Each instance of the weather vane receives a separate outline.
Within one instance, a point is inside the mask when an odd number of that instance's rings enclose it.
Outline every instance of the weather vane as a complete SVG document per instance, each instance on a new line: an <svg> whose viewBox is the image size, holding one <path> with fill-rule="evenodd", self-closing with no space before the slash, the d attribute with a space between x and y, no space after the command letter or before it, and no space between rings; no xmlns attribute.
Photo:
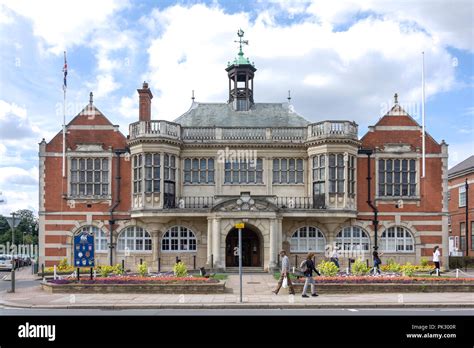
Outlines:
<svg viewBox="0 0 474 348"><path fill-rule="evenodd" d="M243 55L242 48L242 44L248 45L249 44L248 40L244 40L242 39L244 35L244 31L241 29L240 28L237 32L238 37L239 35L239 40L237 41L238 40L233 41L239 43L240 47L240 51L239 54Z"/></svg>

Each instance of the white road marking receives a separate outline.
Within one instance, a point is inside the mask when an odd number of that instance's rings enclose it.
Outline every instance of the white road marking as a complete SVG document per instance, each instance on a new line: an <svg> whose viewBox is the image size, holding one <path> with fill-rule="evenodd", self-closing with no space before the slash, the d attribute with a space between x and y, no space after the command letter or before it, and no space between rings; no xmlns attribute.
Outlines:
<svg viewBox="0 0 474 348"><path fill-rule="evenodd" d="M358 310L354 309L348 309L348 311L354 312L358 312Z"/></svg>

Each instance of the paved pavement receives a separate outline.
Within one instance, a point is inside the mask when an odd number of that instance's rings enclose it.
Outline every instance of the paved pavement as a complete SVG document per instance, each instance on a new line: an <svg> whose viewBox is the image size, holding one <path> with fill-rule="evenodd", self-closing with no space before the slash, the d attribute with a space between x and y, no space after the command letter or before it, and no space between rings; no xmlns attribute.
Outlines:
<svg viewBox="0 0 474 348"><path fill-rule="evenodd" d="M230 309L121 309L58 309L18 308L2 308L0 305L0 316L48 316L52 315L63 316L81 316L85 315L92 316L236 316L316 316L420 316L474 316L474 309L466 308L401 308L390 309L384 308L367 308L315 309L311 308L303 309L242 309L238 308Z"/></svg>
<svg viewBox="0 0 474 348"><path fill-rule="evenodd" d="M299 295L294 296L288 295L287 290L283 289L277 297L270 292L276 283L272 275L265 274L245 274L244 281L243 303L239 303L239 275L230 275L226 283L227 292L223 294L184 295L174 294L50 294L42 291L39 285L28 287L19 287L15 294L0 291L0 305L19 308L29 308L88 309L92 308L115 309L199 309L207 308L220 309L239 309L258 308L262 309L279 308L291 308L295 309L312 308L330 309L351 308L357 309L364 308L474 308L474 293L416 293L350 294L323 294L318 297L303 298ZM32 275L23 280L32 282Z"/></svg>

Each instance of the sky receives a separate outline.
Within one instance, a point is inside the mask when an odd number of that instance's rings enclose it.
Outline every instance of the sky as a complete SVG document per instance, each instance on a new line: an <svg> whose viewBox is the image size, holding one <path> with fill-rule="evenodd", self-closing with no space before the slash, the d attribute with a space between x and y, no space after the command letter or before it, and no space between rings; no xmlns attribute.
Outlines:
<svg viewBox="0 0 474 348"><path fill-rule="evenodd" d="M256 102L285 102L290 89L294 109L310 121L341 119L357 121L361 137L392 106L394 93L398 93L400 103L417 121L421 123L421 83L422 51L425 51L426 129L439 142L444 139L449 145L449 167L474 154L474 2L467 0L371 1L186 1L44 0L40 1L0 0L0 193L6 203L0 205L0 213L5 215L18 209L38 209L38 144L43 137L48 141L61 130L63 93L62 89L64 52L67 51L68 79L66 117L69 121L88 103L90 90L94 93L94 103L124 134L128 134L128 125L138 120L138 98L136 90L147 80L154 95L152 102L152 119L173 120L190 108L192 89L198 102L225 102L227 95L227 62L233 60L238 51L236 31L241 28L250 44L244 47L244 53L257 67L254 96Z"/></svg>

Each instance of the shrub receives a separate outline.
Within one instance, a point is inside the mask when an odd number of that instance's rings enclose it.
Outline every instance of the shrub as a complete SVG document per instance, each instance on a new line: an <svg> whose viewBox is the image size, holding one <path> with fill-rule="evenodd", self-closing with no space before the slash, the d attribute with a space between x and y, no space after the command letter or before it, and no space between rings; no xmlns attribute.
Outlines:
<svg viewBox="0 0 474 348"><path fill-rule="evenodd" d="M420 265L424 267L429 266L429 263L427 259L426 258L422 258L420 264Z"/></svg>
<svg viewBox="0 0 474 348"><path fill-rule="evenodd" d="M70 268L69 264L68 263L67 258L62 258L60 262L58 266L57 265L57 270L60 271L64 271L68 269L69 268Z"/></svg>
<svg viewBox="0 0 474 348"><path fill-rule="evenodd" d="M323 260L318 264L317 268L322 275L325 276L336 276L339 270L339 269L335 264L334 262L329 261L325 261Z"/></svg>
<svg viewBox="0 0 474 348"><path fill-rule="evenodd" d="M185 277L188 275L187 268L184 262L180 261L181 262L176 263L173 268L174 275L178 277Z"/></svg>
<svg viewBox="0 0 474 348"><path fill-rule="evenodd" d="M97 270L101 277L107 277L111 274L118 275L122 275L123 273L123 271L120 264L117 264L113 266L105 265L101 265L97 267Z"/></svg>
<svg viewBox="0 0 474 348"><path fill-rule="evenodd" d="M394 259L389 259L388 264L387 262L388 269L386 269L390 272L396 272L396 273L400 272L401 268L401 265L393 260Z"/></svg>
<svg viewBox="0 0 474 348"><path fill-rule="evenodd" d="M147 275L148 273L148 267L146 262L141 263L143 264L138 264L137 269L138 274L143 277Z"/></svg>
<svg viewBox="0 0 474 348"><path fill-rule="evenodd" d="M366 263L359 258L357 259L356 259L352 267L352 273L354 273L356 275L363 275L367 274L370 270Z"/></svg>
<svg viewBox="0 0 474 348"><path fill-rule="evenodd" d="M401 266L401 271L404 276L412 277L416 270L416 266L412 265L411 263L407 262L407 263Z"/></svg>

